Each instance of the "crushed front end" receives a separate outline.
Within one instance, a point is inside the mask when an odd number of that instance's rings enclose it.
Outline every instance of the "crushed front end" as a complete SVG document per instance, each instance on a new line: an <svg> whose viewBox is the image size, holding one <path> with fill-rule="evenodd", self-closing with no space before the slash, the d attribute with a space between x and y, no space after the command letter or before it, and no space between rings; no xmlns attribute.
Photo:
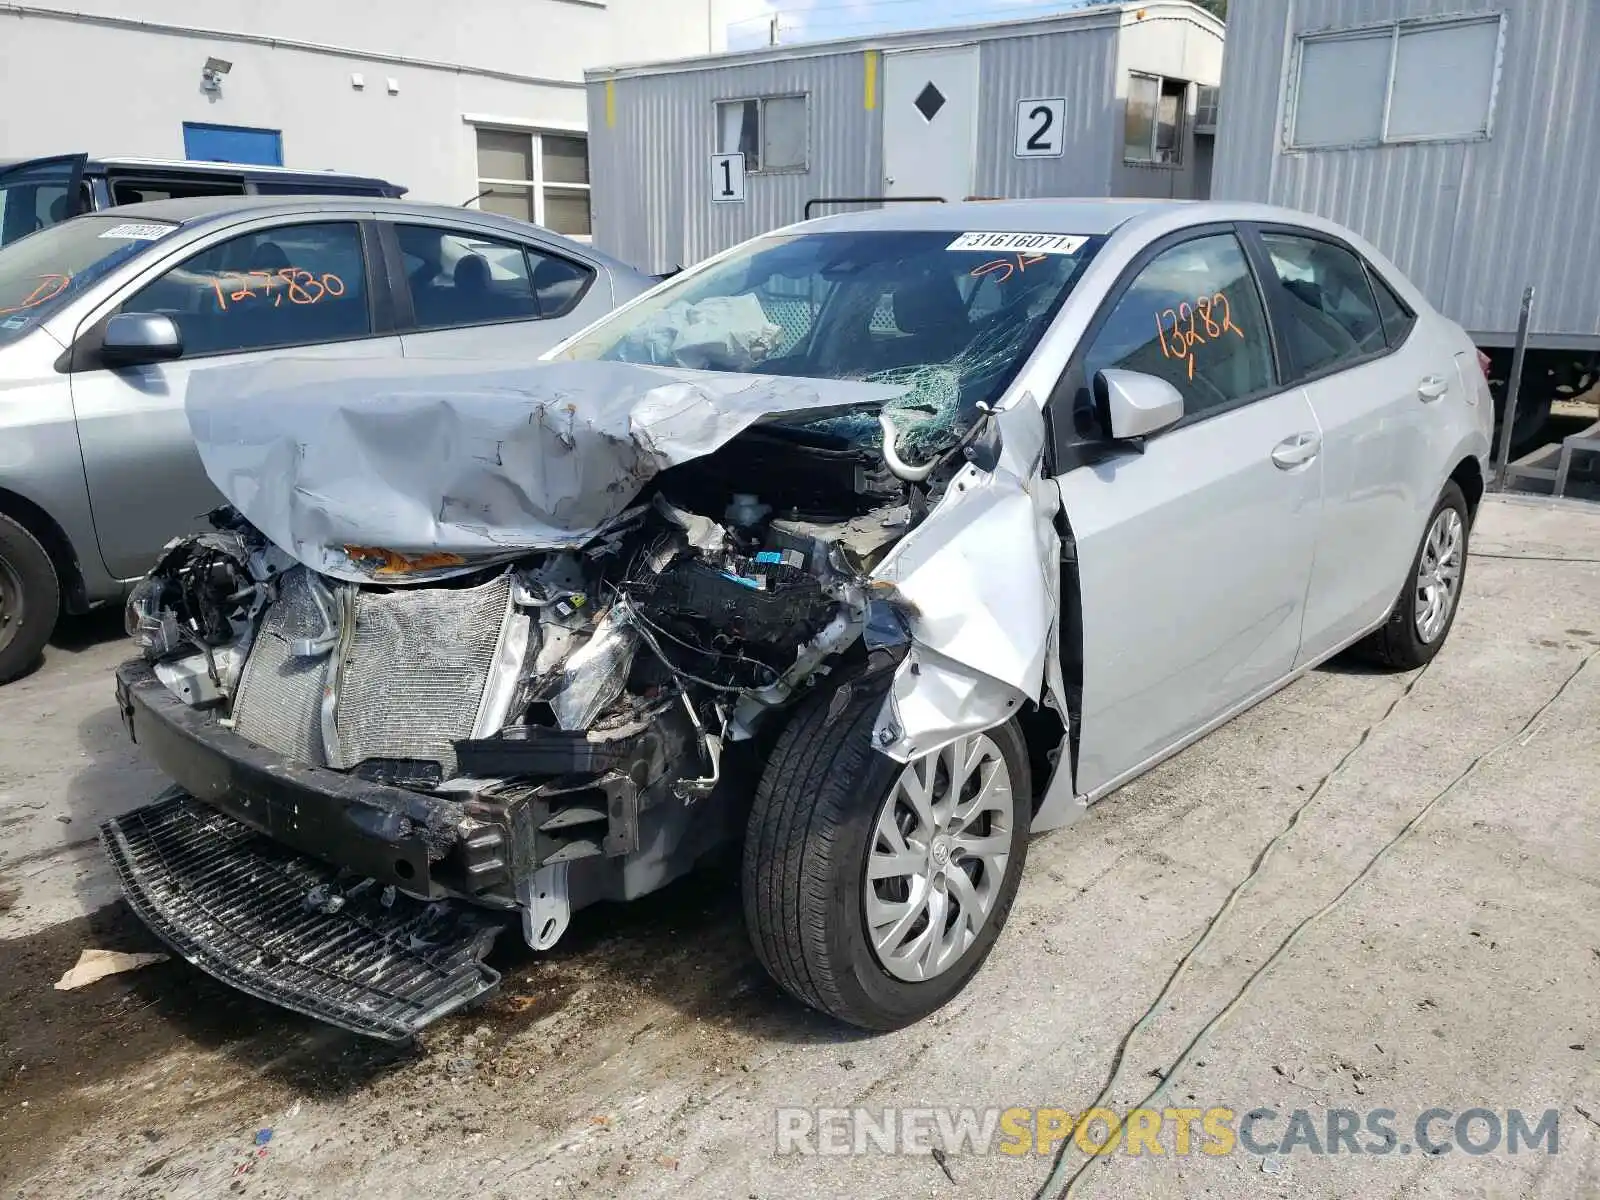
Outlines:
<svg viewBox="0 0 1600 1200"><path fill-rule="evenodd" d="M742 834L765 759L809 694L829 708L881 703L871 749L896 764L931 756L1039 701L1054 636L1052 490L1041 482L1042 415L1030 398L942 433L908 465L883 404L903 386L588 362L501 366L283 361L195 374L185 404L206 473L229 501L205 533L176 540L129 598L127 626L144 653L118 671L118 699L131 733L177 785L149 807L107 823L102 834L135 909L190 961L242 989L362 1033L400 1040L496 985L484 955L507 923L537 950L552 947L581 906L648 895Z"/></svg>
<svg viewBox="0 0 1600 1200"><path fill-rule="evenodd" d="M486 992L498 978L482 961L497 927L515 917L534 949L554 945L575 909L601 899L631 900L661 887L738 834L766 719L830 672L866 669L868 646L905 648L909 614L870 572L912 523L905 487L877 458L829 437L752 430L716 452L666 471L583 547L528 553L480 566L353 545L344 548L357 581L317 573L273 545L233 509L213 513L211 532L175 541L130 598L127 622L144 655L119 668L116 694L131 735L178 785L149 808L109 822L104 837L135 908L192 962L248 991L360 1032L397 1039Z"/></svg>

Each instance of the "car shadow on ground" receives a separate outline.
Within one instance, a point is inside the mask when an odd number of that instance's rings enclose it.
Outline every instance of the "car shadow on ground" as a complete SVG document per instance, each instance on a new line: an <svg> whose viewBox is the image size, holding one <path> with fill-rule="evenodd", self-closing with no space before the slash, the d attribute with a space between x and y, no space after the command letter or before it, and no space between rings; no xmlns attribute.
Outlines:
<svg viewBox="0 0 1600 1200"><path fill-rule="evenodd" d="M64 615L59 619L49 643L52 650L75 654L106 643L127 638L122 605L107 605L85 614L75 615ZM130 654L134 652L130 642Z"/></svg>
<svg viewBox="0 0 1600 1200"><path fill-rule="evenodd" d="M587 1002L598 1009L624 1011L647 1005L665 1007L677 1016L760 1041L807 1045L845 1043L871 1036L812 1011L784 992L759 965L746 930L739 883L737 847L704 861L696 871L641 900L630 903L603 902L574 913L569 929L553 949L539 954L527 948L516 925L504 933L490 962L503 972L501 994L484 1007L490 1015L518 1009L520 996L553 987L558 995L584 989ZM540 1016L550 1015L549 1004L540 1007Z"/></svg>
<svg viewBox="0 0 1600 1200"><path fill-rule="evenodd" d="M239 1076L270 1076L313 1098L338 1098L400 1064L416 1052L344 1034L251 998L208 977L177 957L61 992L53 986L86 949L171 953L120 900L86 916L0 943L0 1088L8 1113L0 1128L0 1161L19 1172L75 1131L114 1120L129 1096L119 1097L117 1083L146 1075L172 1055L193 1055L176 1081L175 1107L221 1084L237 1084Z"/></svg>
<svg viewBox="0 0 1600 1200"><path fill-rule="evenodd" d="M789 997L761 970L745 933L735 855L725 854L640 902L598 904L575 913L569 930L551 951L536 954L523 943L519 923L509 920L488 959L503 979L491 997L440 1021L410 1046L391 1045L334 1028L237 991L177 958L64 993L51 988L85 948L171 953L122 901L30 936L0 943L0 1042L15 1051L0 1067L0 1093L12 1104L30 1100L30 1127L49 1112L91 1119L106 1101L88 1099L103 1085L154 1066L174 1052L197 1052L227 1078L262 1077L310 1099L334 1100L359 1092L397 1071L431 1068L428 1060L451 1055L471 1030L487 1055L514 1048L533 1026L577 1005L571 1017L590 1041L649 1012L658 1023L706 1026L760 1042L843 1044L868 1036L813 1012ZM113 762L103 768L90 761L73 791L84 799L127 768ZM15 1126L0 1132L0 1158L22 1149Z"/></svg>
<svg viewBox="0 0 1600 1200"><path fill-rule="evenodd" d="M15 678L16 682L36 676L52 661L62 655L75 656L101 645L126 638L121 605L113 605L94 610L90 613L77 615L62 615L58 620L44 651Z"/></svg>
<svg viewBox="0 0 1600 1200"><path fill-rule="evenodd" d="M1344 651L1318 666L1317 671L1330 674L1348 676L1391 676L1407 674L1376 662L1353 648Z"/></svg>

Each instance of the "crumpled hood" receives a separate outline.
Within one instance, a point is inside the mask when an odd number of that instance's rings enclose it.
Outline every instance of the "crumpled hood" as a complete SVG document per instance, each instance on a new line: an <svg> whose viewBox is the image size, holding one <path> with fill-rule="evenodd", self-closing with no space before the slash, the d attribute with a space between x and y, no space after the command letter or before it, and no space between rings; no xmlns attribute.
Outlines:
<svg viewBox="0 0 1600 1200"><path fill-rule="evenodd" d="M203 465L213 484L264 536L316 572L349 581L420 582L531 551L582 546L626 510L652 476L669 467L711 453L753 424L778 414L831 411L886 401L905 389L897 386L698 371L599 361L565 361L512 365L462 361L285 359L197 371L189 382L185 408Z"/></svg>

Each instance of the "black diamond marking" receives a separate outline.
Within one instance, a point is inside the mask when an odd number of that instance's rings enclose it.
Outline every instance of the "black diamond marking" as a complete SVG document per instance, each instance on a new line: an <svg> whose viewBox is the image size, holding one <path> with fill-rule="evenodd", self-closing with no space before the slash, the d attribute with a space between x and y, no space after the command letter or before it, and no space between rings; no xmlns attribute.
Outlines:
<svg viewBox="0 0 1600 1200"><path fill-rule="evenodd" d="M946 104L946 98L935 86L932 82L928 82L914 101L914 105L927 121L931 121Z"/></svg>

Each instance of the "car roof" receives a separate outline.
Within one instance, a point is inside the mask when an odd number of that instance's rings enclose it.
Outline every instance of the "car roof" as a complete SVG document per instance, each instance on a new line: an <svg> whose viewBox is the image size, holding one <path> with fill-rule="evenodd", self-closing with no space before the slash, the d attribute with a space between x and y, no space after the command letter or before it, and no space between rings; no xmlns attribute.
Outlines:
<svg viewBox="0 0 1600 1200"><path fill-rule="evenodd" d="M824 216L789 227L794 231L837 232L857 230L988 232L1071 234L1089 236L1107 235L1129 225L1193 226L1210 222L1245 221L1292 224L1349 237L1348 230L1313 214L1255 203L1118 198L1050 199L889 204L881 208Z"/></svg>
<svg viewBox="0 0 1600 1200"><path fill-rule="evenodd" d="M343 184L356 183L395 188L400 186L379 177L330 169L306 169L274 165L192 160L182 160L137 156L117 156L97 157L89 156L84 163L84 170L93 173L110 168L187 174L206 173L279 179L322 179ZM0 157L0 168L12 167L57 156Z"/></svg>
<svg viewBox="0 0 1600 1200"><path fill-rule="evenodd" d="M360 215L371 214L466 224L518 238L527 238L531 233L558 244L569 246L584 256L622 274L649 278L631 266L542 226L481 210L373 196L329 196L310 194L274 196L223 196L178 198L120 205L87 216L135 221L141 219L172 222L188 227L237 219L315 213Z"/></svg>
<svg viewBox="0 0 1600 1200"><path fill-rule="evenodd" d="M888 204L881 208L823 216L802 224L807 231L892 230L1030 232L1091 235L1107 234L1130 219L1152 209L1185 202L1102 198L1094 199L1057 199Z"/></svg>
<svg viewBox="0 0 1600 1200"><path fill-rule="evenodd" d="M1249 202L1093 198L1089 199L1047 199L886 205L882 208L834 215L798 223L778 232L789 234L882 230L891 231L1034 233L1103 236L1116 234L1145 242L1207 224L1243 222L1285 226L1319 232L1345 242L1372 263L1390 286L1396 288L1412 308L1431 309L1429 300L1384 253L1353 231L1314 213Z"/></svg>

